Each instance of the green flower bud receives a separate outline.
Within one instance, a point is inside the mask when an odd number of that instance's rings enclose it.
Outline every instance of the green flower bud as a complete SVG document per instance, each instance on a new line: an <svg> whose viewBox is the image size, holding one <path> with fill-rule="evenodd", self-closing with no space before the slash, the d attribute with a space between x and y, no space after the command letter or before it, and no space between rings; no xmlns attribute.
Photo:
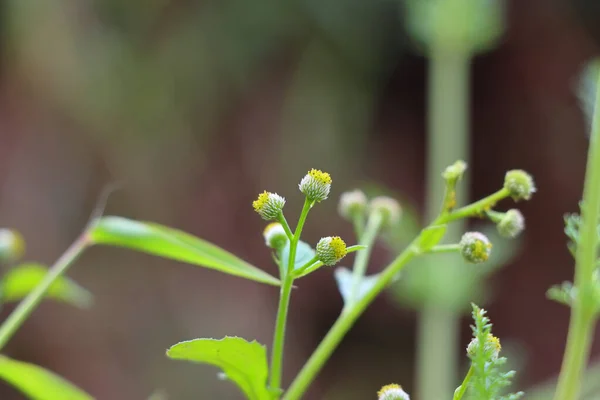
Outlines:
<svg viewBox="0 0 600 400"><path fill-rule="evenodd" d="M365 194L361 190L357 189L349 192L342 193L338 206L338 211L341 216L346 219L349 220L356 216L364 213L366 209L367 205L367 199Z"/></svg>
<svg viewBox="0 0 600 400"><path fill-rule="evenodd" d="M7 263L12 263L20 259L23 255L25 251L25 242L21 234L15 231L8 229L0 229L0 262Z"/></svg>
<svg viewBox="0 0 600 400"><path fill-rule="evenodd" d="M496 337L491 334L488 334L487 339L485 345L485 351L491 353L491 359L496 360L499 356L500 350L501 352L501 347L500 340ZM479 345L478 338L473 338L467 347L467 354L472 360L476 356L476 352Z"/></svg>
<svg viewBox="0 0 600 400"><path fill-rule="evenodd" d="M316 247L316 255L321 262L325 265L329 266L333 266L346 256L347 252L347 248L345 243L338 235L333 237L326 237L321 239L318 243Z"/></svg>
<svg viewBox="0 0 600 400"><path fill-rule="evenodd" d="M255 211L265 220L276 220L281 212L285 204L285 199L281 196L275 193L267 192L265 191L258 196L258 198L252 204Z"/></svg>
<svg viewBox="0 0 600 400"><path fill-rule="evenodd" d="M522 170L512 170L507 172L505 176L504 187L506 189L510 192L511 197L516 201L523 200L528 200L531 198L532 194L536 192L535 184L530 174Z"/></svg>
<svg viewBox="0 0 600 400"><path fill-rule="evenodd" d="M282 225L277 222L273 222L266 226L263 232L263 236L265 240L266 245L271 248L276 249L281 249L288 243L288 238Z"/></svg>
<svg viewBox="0 0 600 400"><path fill-rule="evenodd" d="M491 252L492 245L487 237L483 234L479 232L468 232L463 235L459 245L461 254L465 260L471 263L480 263L485 261L488 259Z"/></svg>
<svg viewBox="0 0 600 400"><path fill-rule="evenodd" d="M467 164L462 160L458 160L453 164L447 167L443 173L442 172L442 177L446 180L452 182L456 182L462 178L467 168Z"/></svg>
<svg viewBox="0 0 600 400"><path fill-rule="evenodd" d="M399 204L396 200L390 197L383 196L379 196L372 199L369 204L370 212L380 212L382 216L383 220L383 225L389 227L398 224L400 220L402 212L401 206Z"/></svg>
<svg viewBox="0 0 600 400"><path fill-rule="evenodd" d="M391 384L383 386L377 393L378 397L378 400L410 400L409 395L404 391L400 385L396 384Z"/></svg>
<svg viewBox="0 0 600 400"><path fill-rule="evenodd" d="M311 201L319 202L327 199L330 191L332 180L329 174L315 169L311 169L300 182L299 187L300 191Z"/></svg>
<svg viewBox="0 0 600 400"><path fill-rule="evenodd" d="M497 225L497 229L500 235L504 237L510 238L514 238L520 234L524 230L525 226L525 222L524 218L522 214L519 210L515 209L511 209L504 213L503 217L498 221Z"/></svg>

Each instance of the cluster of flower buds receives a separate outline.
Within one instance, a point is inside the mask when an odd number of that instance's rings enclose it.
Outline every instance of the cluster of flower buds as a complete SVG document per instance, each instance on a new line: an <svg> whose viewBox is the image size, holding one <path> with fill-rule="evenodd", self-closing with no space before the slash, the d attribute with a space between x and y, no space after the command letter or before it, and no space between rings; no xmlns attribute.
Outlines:
<svg viewBox="0 0 600 400"><path fill-rule="evenodd" d="M486 340L484 344L484 348L485 352L490 354L490 359L494 360L498 359L501 348L500 339L490 333L487 336ZM467 354L471 359L475 358L477 350L479 346L479 342L478 338L473 338L467 347Z"/></svg>

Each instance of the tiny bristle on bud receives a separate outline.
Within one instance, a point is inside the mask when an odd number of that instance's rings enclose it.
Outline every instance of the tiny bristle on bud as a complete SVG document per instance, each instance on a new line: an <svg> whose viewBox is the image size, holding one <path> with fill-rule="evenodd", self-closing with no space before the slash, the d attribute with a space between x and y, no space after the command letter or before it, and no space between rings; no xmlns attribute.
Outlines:
<svg viewBox="0 0 600 400"><path fill-rule="evenodd" d="M500 235L504 237L511 238L515 238L524 230L525 226L525 220L522 214L519 210L515 209L511 209L506 212L497 224L497 229Z"/></svg>
<svg viewBox="0 0 600 400"><path fill-rule="evenodd" d="M300 183L299 186L300 191L311 201L318 202L326 200L330 192L332 180L329 174L320 170L315 169L311 169L303 178Z"/></svg>
<svg viewBox="0 0 600 400"><path fill-rule="evenodd" d="M532 176L523 170L511 170L505 174L504 188L509 191L510 195L515 201L524 200L528 200L531 198L532 194L536 192L536 187Z"/></svg>
<svg viewBox="0 0 600 400"><path fill-rule="evenodd" d="M461 253L465 260L471 263L479 263L487 261L491 253L492 245L488 238L483 234L479 232L468 232L463 235L459 244Z"/></svg>
<svg viewBox="0 0 600 400"><path fill-rule="evenodd" d="M350 220L356 217L361 215L365 212L367 205L367 198L365 194L359 189L355 189L355 190L342 193L338 206L338 211L341 216L346 219Z"/></svg>
<svg viewBox="0 0 600 400"><path fill-rule="evenodd" d="M276 220L281 212L285 204L285 199L281 196L275 193L264 191L263 193L259 194L258 198L252 203L254 210L265 220Z"/></svg>
<svg viewBox="0 0 600 400"><path fill-rule="evenodd" d="M492 360L496 360L499 356L501 349L501 344L499 338L489 333L484 344L484 351L489 354L489 355ZM471 359L475 358L477 350L479 346L479 342L478 338L473 338L467 347L467 354Z"/></svg>
<svg viewBox="0 0 600 400"><path fill-rule="evenodd" d="M377 393L378 397L378 400L410 400L409 395L404 391L400 385L396 384L391 384L383 386Z"/></svg>
<svg viewBox="0 0 600 400"><path fill-rule="evenodd" d="M266 245L271 248L276 249L281 249L288 243L288 238L284 229L280 222L273 222L266 226L263 232L263 236L265 240Z"/></svg>
<svg viewBox="0 0 600 400"><path fill-rule="evenodd" d="M382 224L385 226L392 226L398 224L400 220L402 213L402 209L399 203L394 199L390 197L384 196L379 196L372 199L369 204L370 212L380 212L383 219Z"/></svg>
<svg viewBox="0 0 600 400"><path fill-rule="evenodd" d="M333 266L346 256L347 252L347 248L345 243L338 235L333 237L325 237L321 239L318 243L316 247L316 254L319 260L325 265L329 266Z"/></svg>

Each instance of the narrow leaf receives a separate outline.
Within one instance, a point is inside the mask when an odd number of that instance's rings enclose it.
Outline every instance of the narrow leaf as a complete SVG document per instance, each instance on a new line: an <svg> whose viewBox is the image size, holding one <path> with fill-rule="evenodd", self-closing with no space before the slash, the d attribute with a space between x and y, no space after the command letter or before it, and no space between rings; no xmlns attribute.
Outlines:
<svg viewBox="0 0 600 400"><path fill-rule="evenodd" d="M144 222L113 216L107 216L99 219L91 234L94 243L99 244L117 246L196 265L252 280L273 285L280 285L279 280L230 253L215 245L182 231L157 224Z"/></svg>
<svg viewBox="0 0 600 400"><path fill-rule="evenodd" d="M421 237L418 243L418 247L422 252L426 252L439 243L443 237L447 229L447 225L435 225L427 228L423 230Z"/></svg>
<svg viewBox="0 0 600 400"><path fill-rule="evenodd" d="M212 339L197 339L178 343L167 350L167 356L172 359L188 361L213 365L219 367L223 372L225 377L235 383L250 400L265 400L270 399L271 395L267 387L268 367L266 350L264 346L255 341L250 342L238 337L226 337L220 340Z"/></svg>
<svg viewBox="0 0 600 400"><path fill-rule="evenodd" d="M0 282L0 289L2 301L7 302L15 302L20 300L30 293L42 280L49 271L44 265L33 263L26 263L13 268L6 273ZM62 276L57 279L50 287L46 295L46 297L74 305L80 308L89 308L93 302L93 297L90 292L69 278Z"/></svg>
<svg viewBox="0 0 600 400"><path fill-rule="evenodd" d="M66 380L51 372L39 366L32 364L14 360L4 356L0 356L0 378L16 388L32 400L94 400L92 397Z"/></svg>

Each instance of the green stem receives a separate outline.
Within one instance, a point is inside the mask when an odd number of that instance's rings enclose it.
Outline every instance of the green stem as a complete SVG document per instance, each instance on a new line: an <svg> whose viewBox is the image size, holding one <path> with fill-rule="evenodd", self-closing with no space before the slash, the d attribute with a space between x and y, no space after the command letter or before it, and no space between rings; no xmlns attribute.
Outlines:
<svg viewBox="0 0 600 400"><path fill-rule="evenodd" d="M293 235L285 217L282 212L280 212L278 218L278 220L281 224L286 234L286 235L290 241L293 239Z"/></svg>
<svg viewBox="0 0 600 400"><path fill-rule="evenodd" d="M272 349L270 385L271 389L279 389L281 386L283 357L285 337L285 330L291 294L294 278L292 272L294 268L297 246L308 213L315 202L305 199L304 205L299 218L298 224L290 242L290 249L287 268L284 272L283 281L281 288ZM284 217L279 219L284 221Z"/></svg>
<svg viewBox="0 0 600 400"><path fill-rule="evenodd" d="M318 263L319 261L318 257L315 255L312 259L299 268L294 270L292 274L295 278L305 275L306 270L314 266L314 264Z"/></svg>
<svg viewBox="0 0 600 400"><path fill-rule="evenodd" d="M360 242L365 228L365 216L363 212L355 214L352 218L353 225L356 237L358 242Z"/></svg>
<svg viewBox="0 0 600 400"><path fill-rule="evenodd" d="M473 376L474 370L473 366L471 365L460 387L458 388L453 397L453 400L461 400L466 392L468 388L468 385L472 376Z"/></svg>
<svg viewBox="0 0 600 400"><path fill-rule="evenodd" d="M494 207L496 203L510 196L510 193L507 189L503 188L496 192L480 200L458 209L454 211L447 215L446 221L449 222L464 218L473 216L482 215L486 211Z"/></svg>
<svg viewBox="0 0 600 400"><path fill-rule="evenodd" d="M468 165L469 147L469 71L470 55L465 49L453 48L441 37L432 41L429 56L428 97L428 128L426 214L427 220L432 220L439 212L439 201L444 195L443 188L440 184L440 171L457 160L464 160ZM447 306L447 302L430 300L419 314L417 349L417 396L423 400L436 400L444 398L455 387L457 378L455 373L458 362L458 313ZM433 287L444 285L456 279L460 279L460 260L439 265L434 258L428 258L420 268L424 278L432 282ZM470 175L467 171L455 189L456 204L465 204ZM450 242L458 242L464 229L463 222L448 227L445 237ZM442 215L449 221L457 220L471 214L474 209L462 208Z"/></svg>
<svg viewBox="0 0 600 400"><path fill-rule="evenodd" d="M429 253L448 253L459 252L460 250L460 245L458 244L448 244L446 245L437 245L426 252Z"/></svg>
<svg viewBox="0 0 600 400"><path fill-rule="evenodd" d="M0 327L0 349L2 349L31 314L42 300L45 295L53 283L63 275L79 256L91 243L87 229L78 237L49 270L42 280L18 305Z"/></svg>
<svg viewBox="0 0 600 400"><path fill-rule="evenodd" d="M321 369L323 365L329 358L350 328L373 300L385 289L400 270L419 252L416 248L420 235L381 273L380 277L372 288L367 291L364 296L359 299L350 306L344 309L336 321L322 341L298 374L283 398L285 400L293 400L300 399L309 385Z"/></svg>
<svg viewBox="0 0 600 400"><path fill-rule="evenodd" d="M598 245L598 236L597 227L600 215L600 79L598 82L592 130L589 147L583 196L580 235L576 253L575 278L574 283L578 290L578 295L575 299L572 308L567 344L554 400L574 400L579 398L582 376L589 358L592 338L596 318L595 311L595 301L593 295L593 273L595 268Z"/></svg>
<svg viewBox="0 0 600 400"><path fill-rule="evenodd" d="M367 265L376 236L382 225L383 219L381 212L372 212L369 216L366 228L359 242L360 245L366 246L366 249L357 253L354 264L353 271L353 279L349 298L345 306L345 307L349 307L357 300L361 281L366 273Z"/></svg>

